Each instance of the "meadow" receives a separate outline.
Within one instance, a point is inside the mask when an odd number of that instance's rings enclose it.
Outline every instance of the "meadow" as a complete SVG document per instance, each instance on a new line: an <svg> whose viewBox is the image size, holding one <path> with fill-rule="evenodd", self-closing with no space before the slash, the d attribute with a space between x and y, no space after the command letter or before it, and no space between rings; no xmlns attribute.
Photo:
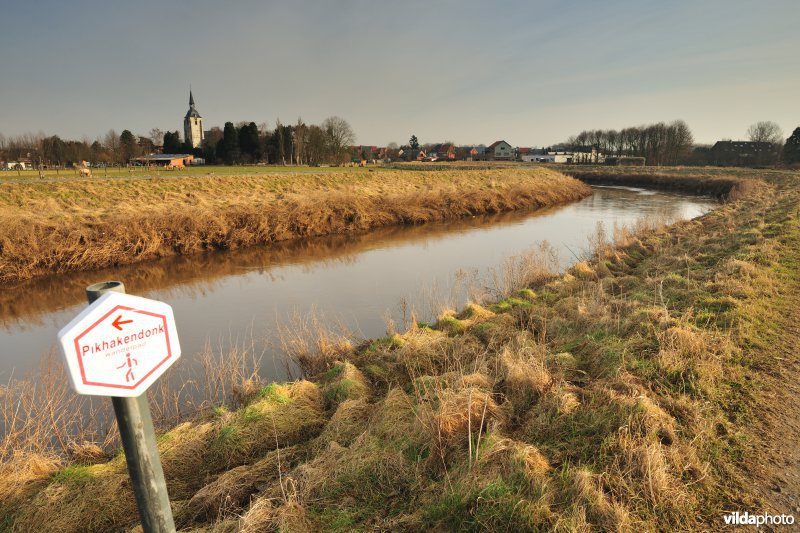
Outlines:
<svg viewBox="0 0 800 533"><path fill-rule="evenodd" d="M232 249L299 238L357 231L398 224L414 224L517 209L543 207L575 201L592 193L587 185L547 168L516 168L472 170L455 169L436 172L356 168L319 173L247 174L110 179L100 178L6 182L0 186L0 281L11 282L49 274L109 267L175 255L184 255L207 250Z"/></svg>
<svg viewBox="0 0 800 533"><path fill-rule="evenodd" d="M765 436L765 413L783 413L778 424L797 423L785 409L797 388L798 345L794 332L800 298L800 176L786 172L765 176L753 171L730 177L726 204L701 218L668 226L657 223L594 237L594 256L563 273L553 272L536 254L512 258L505 264L506 290L501 300L473 302L462 309L446 311L433 323L414 322L409 329L361 343L323 332L287 331L287 355L304 370L304 379L286 383L241 382L236 402L220 405L163 432L158 441L177 524L185 531L316 531L391 530L638 531L719 529L723 513L733 509L767 510L774 501L759 488L784 466L774 451L793 446L773 426ZM9 530L128 531L138 524L122 455L84 445L71 455L19 449L0 468L0 523ZM85 495L104 495L103 507Z"/></svg>
<svg viewBox="0 0 800 533"><path fill-rule="evenodd" d="M366 167L351 167L337 166L315 167L304 165L287 165L283 166L271 165L246 165L240 166L218 165L200 165L181 168L170 169L154 167L140 167L134 166L128 167L112 166L91 168L92 178L97 179L116 179L193 176L191 177L241 175L248 175L252 176L297 173L311 174L367 171ZM22 171L12 170L0 171L0 181L77 180L83 179L79 175L77 170L70 168L41 170L31 169Z"/></svg>

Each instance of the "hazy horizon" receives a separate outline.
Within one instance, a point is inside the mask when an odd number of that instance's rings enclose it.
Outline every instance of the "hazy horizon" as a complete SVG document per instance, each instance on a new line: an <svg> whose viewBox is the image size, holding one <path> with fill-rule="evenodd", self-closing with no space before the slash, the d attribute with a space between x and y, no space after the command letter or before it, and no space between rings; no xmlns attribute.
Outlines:
<svg viewBox="0 0 800 533"><path fill-rule="evenodd" d="M234 5L206 2L140 3L119 5L81 0L70 3L48 1L8 5L0 45L6 51L0 92L0 132L6 136L41 132L72 139L100 137L110 129L146 135L151 128L181 131L191 85L205 128L241 121L295 123L299 116L307 123L319 123L327 116L340 115L351 123L359 144L404 143L414 133L421 143L450 140L459 144L488 144L501 138L516 146L548 146L586 129L610 129L680 119L687 121L698 144L724 139L745 139L748 125L765 119L779 123L786 138L800 123L800 75L794 55L800 41L795 27L800 8L796 1L671 3L620 1L611 6L585 1L561 5L556 2L486 4L474 2L405 3L400 7L387 3L347 2L317 5L309 2L238 2Z"/></svg>

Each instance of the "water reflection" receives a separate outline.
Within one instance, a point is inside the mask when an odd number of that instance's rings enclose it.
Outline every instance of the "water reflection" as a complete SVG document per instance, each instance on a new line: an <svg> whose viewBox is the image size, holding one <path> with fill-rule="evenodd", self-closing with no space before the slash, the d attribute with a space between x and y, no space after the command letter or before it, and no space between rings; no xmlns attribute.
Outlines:
<svg viewBox="0 0 800 533"><path fill-rule="evenodd" d="M397 318L399 302L404 299L419 307L433 288L450 293L457 271L484 272L539 241L547 240L557 249L563 266L573 262L576 251L584 248L599 221L609 229L615 224L629 224L645 216L658 215L675 219L696 217L713 207L713 200L630 188L596 187L594 195L571 205L532 212L514 212L418 226L391 227L373 231L302 240L240 250L172 258L145 264L41 279L0 290L0 378L5 379L14 368L16 376L35 367L40 355L54 345L56 331L84 305L84 287L101 279L123 279L129 292L169 302L174 308L186 358L199 351L208 340L224 345L247 336L250 327L264 343L274 334L276 322L294 311L305 312L314 307L326 314L340 318L367 337L383 335L387 310ZM461 305L466 294L457 293L452 304ZM269 368L265 377L276 377L281 371Z"/></svg>

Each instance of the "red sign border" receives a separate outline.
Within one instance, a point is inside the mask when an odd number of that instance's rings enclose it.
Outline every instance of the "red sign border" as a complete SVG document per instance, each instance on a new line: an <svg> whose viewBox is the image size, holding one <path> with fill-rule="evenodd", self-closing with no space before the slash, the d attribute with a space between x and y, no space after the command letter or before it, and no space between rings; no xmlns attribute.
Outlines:
<svg viewBox="0 0 800 533"><path fill-rule="evenodd" d="M75 350L80 370L82 383L85 385L130 390L135 389L159 368L172 357L171 343L169 337L169 330L166 317L165 315L120 305L118 304L87 328L75 338L74 342ZM119 310L124 310L152 316L161 319L164 325L164 329L167 348L167 356L155 366L144 376L134 384L130 385L121 385L95 382L87 381L79 345L79 340L112 314Z"/></svg>

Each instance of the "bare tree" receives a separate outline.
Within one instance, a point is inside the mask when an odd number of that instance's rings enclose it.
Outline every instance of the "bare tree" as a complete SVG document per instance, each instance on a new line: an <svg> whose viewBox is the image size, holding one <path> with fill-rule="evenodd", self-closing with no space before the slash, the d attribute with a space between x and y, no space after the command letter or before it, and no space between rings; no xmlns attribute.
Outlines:
<svg viewBox="0 0 800 533"><path fill-rule="evenodd" d="M333 116L325 119L321 125L326 134L328 147L332 162L341 163L343 155L349 146L353 145L355 141L355 135L349 123L344 119L337 116Z"/></svg>
<svg viewBox="0 0 800 533"><path fill-rule="evenodd" d="M308 127L307 137L306 158L307 162L311 164L317 164L323 161L326 157L326 142L327 144L326 133L318 125L312 125Z"/></svg>
<svg viewBox="0 0 800 533"><path fill-rule="evenodd" d="M283 165L286 165L286 159L285 155L286 151L285 142L284 127L281 123L279 117L276 121L276 126L274 136L275 134L277 142L278 148L278 154Z"/></svg>
<svg viewBox="0 0 800 533"><path fill-rule="evenodd" d="M294 144L295 164L300 165L304 164L305 160L305 150L307 129L305 124L299 116L294 131Z"/></svg>
<svg viewBox="0 0 800 533"><path fill-rule="evenodd" d="M154 146L162 146L163 144L164 131L159 128L152 128L149 132L149 137L152 142Z"/></svg>
<svg viewBox="0 0 800 533"><path fill-rule="evenodd" d="M778 145L782 143L783 139L783 133L779 125L771 121L760 121L750 126L747 131L747 135L750 141L757 142L767 142L773 145Z"/></svg>
<svg viewBox="0 0 800 533"><path fill-rule="evenodd" d="M109 153L111 157L111 162L115 164L119 162L120 158L120 143L119 136L114 129L110 129L106 134L103 139L103 145Z"/></svg>

